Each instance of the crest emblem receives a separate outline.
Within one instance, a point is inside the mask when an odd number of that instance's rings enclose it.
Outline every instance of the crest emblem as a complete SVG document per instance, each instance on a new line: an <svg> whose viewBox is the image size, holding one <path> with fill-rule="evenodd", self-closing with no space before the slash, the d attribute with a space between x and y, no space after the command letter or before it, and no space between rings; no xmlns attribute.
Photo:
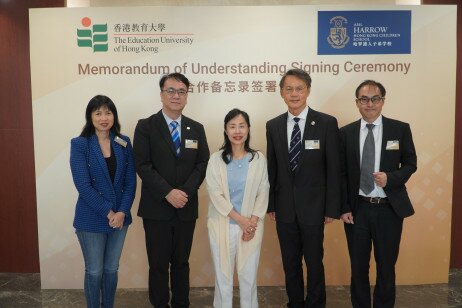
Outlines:
<svg viewBox="0 0 462 308"><path fill-rule="evenodd" d="M347 19L341 16L336 16L330 19L330 23L332 27L330 29L330 33L327 39L328 42L332 48L339 49L344 48L347 43L349 42L350 38L347 33L347 28L343 25L347 23Z"/></svg>

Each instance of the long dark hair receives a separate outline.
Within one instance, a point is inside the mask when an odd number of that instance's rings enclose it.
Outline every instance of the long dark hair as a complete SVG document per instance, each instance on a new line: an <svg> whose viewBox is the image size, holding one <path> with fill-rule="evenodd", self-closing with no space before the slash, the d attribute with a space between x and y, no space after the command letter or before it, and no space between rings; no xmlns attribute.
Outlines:
<svg viewBox="0 0 462 308"><path fill-rule="evenodd" d="M252 161L254 157L257 152L249 146L250 140L250 122L249 115L244 111L235 108L228 112L229 113L225 116L224 123L224 142L220 150L224 150L221 155L224 162L228 165L232 160L232 147L229 138L226 133L226 127L227 123L237 116L241 115L245 120L249 128L249 132L244 144L244 149L249 153L251 153L251 157L249 161Z"/></svg>
<svg viewBox="0 0 462 308"><path fill-rule="evenodd" d="M108 97L103 95L95 95L89 102L86 108L85 116L86 122L84 126L80 135L82 137L91 137L95 132L95 128L92 122L92 113L102 107L106 106L112 113L114 117L114 121L113 125L110 130L113 134L120 137L120 125L117 110L115 105L112 100Z"/></svg>

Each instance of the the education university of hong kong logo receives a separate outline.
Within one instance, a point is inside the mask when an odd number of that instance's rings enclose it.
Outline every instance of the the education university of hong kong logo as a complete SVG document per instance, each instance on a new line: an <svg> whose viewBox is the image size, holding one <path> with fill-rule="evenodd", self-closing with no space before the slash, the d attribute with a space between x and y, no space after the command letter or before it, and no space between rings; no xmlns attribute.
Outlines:
<svg viewBox="0 0 462 308"><path fill-rule="evenodd" d="M108 52L108 43L107 24L92 24L91 18L85 17L81 21L82 26L88 29L77 29L77 45L80 47L88 47L92 48L94 52Z"/></svg>
<svg viewBox="0 0 462 308"><path fill-rule="evenodd" d="M336 16L330 19L330 23L333 27L330 28L330 33L327 39L328 42L333 48L338 49L344 48L347 43L349 42L350 38L347 33L347 28L343 26L343 25L347 23L347 19L341 16Z"/></svg>

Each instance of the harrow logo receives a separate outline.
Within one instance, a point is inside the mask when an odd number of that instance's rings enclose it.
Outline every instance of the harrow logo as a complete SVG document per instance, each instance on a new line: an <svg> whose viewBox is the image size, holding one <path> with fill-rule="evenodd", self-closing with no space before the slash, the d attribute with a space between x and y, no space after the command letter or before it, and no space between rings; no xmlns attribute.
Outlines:
<svg viewBox="0 0 462 308"><path fill-rule="evenodd" d="M85 17L81 21L82 26L89 29L77 29L77 43L78 47L88 47L92 48L94 52L108 52L108 43L107 24L92 24L91 18Z"/></svg>
<svg viewBox="0 0 462 308"><path fill-rule="evenodd" d="M330 28L330 32L328 37L327 40L328 42L333 48L338 49L344 48L347 43L348 43L350 39L347 33L347 29L343 25L347 23L347 19L341 16L336 16L332 18L331 17L330 23L334 27Z"/></svg>

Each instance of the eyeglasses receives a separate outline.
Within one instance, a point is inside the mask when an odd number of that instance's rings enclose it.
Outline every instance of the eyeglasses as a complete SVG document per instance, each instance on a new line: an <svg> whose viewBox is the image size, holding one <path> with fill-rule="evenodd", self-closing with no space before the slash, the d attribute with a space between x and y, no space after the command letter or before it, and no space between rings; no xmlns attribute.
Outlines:
<svg viewBox="0 0 462 308"><path fill-rule="evenodd" d="M378 104L384 100L385 98L386 97L375 96L371 97L363 96L364 97L357 98L356 101L357 102L361 104L361 105L365 105L369 103L370 101L374 104Z"/></svg>
<svg viewBox="0 0 462 308"><path fill-rule="evenodd" d="M282 88L284 89L282 90L288 94L290 94L294 92L294 90L296 94L300 94L307 88L305 87L298 87L294 88L290 87L285 87L287 88Z"/></svg>
<svg viewBox="0 0 462 308"><path fill-rule="evenodd" d="M173 95L177 94L181 97L184 97L187 93L187 91L183 89L177 89L179 90L172 88L168 88L164 90L161 91L167 93L168 96L175 96Z"/></svg>

